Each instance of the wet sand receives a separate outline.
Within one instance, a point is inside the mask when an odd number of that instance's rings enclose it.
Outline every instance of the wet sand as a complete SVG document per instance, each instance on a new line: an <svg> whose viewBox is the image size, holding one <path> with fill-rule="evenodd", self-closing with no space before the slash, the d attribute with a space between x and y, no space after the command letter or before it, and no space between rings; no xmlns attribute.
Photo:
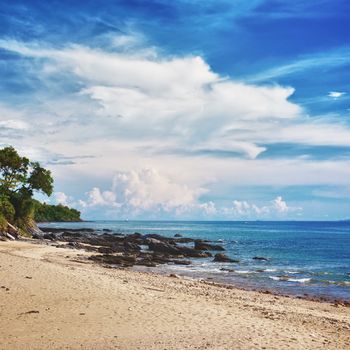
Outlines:
<svg viewBox="0 0 350 350"><path fill-rule="evenodd" d="M350 349L350 308L338 304L296 299L212 285L202 282L119 269L108 269L91 263L84 259L85 253L80 250L56 248L52 246L35 244L29 242L18 241L14 242L0 242L0 349L164 349Z"/></svg>

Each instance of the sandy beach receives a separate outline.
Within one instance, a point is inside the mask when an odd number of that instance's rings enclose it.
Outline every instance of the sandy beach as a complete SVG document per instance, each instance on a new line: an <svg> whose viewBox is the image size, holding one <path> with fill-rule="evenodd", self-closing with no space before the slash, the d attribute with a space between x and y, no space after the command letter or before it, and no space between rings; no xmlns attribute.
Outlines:
<svg viewBox="0 0 350 350"><path fill-rule="evenodd" d="M0 242L0 349L9 349L194 349L350 349L350 310L347 306L331 303L303 300L213 285L203 282L117 269L108 269L84 260L84 252L72 249L61 249L48 245L35 244L29 241Z"/></svg>

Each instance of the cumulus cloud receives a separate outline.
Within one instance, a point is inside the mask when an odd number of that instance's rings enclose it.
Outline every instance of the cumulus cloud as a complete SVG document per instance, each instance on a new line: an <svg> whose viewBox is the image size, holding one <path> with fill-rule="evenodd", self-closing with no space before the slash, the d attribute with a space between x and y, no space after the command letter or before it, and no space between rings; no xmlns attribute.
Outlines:
<svg viewBox="0 0 350 350"><path fill-rule="evenodd" d="M213 214L215 211L215 206L213 202L199 204L198 199L206 190L202 188L191 188L185 184L177 182L153 168L149 168L138 171L120 172L114 176L112 186L110 190L104 191L96 187L86 193L87 198L79 201L82 208L92 208L101 207L114 208L119 209L114 213L128 213L132 215L155 212L160 212L178 215L194 210L202 210L203 212Z"/></svg>
<svg viewBox="0 0 350 350"><path fill-rule="evenodd" d="M201 197L209 191L203 188L191 187L184 183L179 182L153 168L136 171L120 172L114 175L111 189L104 191L96 187L86 193L86 198L75 202L85 214L100 209L104 210L104 216L109 218L130 217L157 217L157 215L164 214L168 217L198 217L206 219L246 219L286 217L290 214L301 212L302 208L289 205L279 196L264 205L259 205L246 201L233 200L232 206L218 206L214 201L203 201Z"/></svg>
<svg viewBox="0 0 350 350"><path fill-rule="evenodd" d="M86 193L87 197L88 197L86 201L80 200L79 204L85 207L106 206L110 206L114 207L118 206L118 203L116 203L116 194L111 191L101 191L98 187L94 187L92 190Z"/></svg>
<svg viewBox="0 0 350 350"><path fill-rule="evenodd" d="M67 206L69 201L69 196L68 196L63 192L54 192L54 200L56 204L59 204Z"/></svg>
<svg viewBox="0 0 350 350"><path fill-rule="evenodd" d="M259 206L256 204L245 201L234 200L232 207L224 208L224 211L227 216L232 216L236 218L272 218L286 215L292 213L299 212L303 211L301 207L296 207L287 205L286 201L283 200L281 196L277 196L275 199L265 205Z"/></svg>

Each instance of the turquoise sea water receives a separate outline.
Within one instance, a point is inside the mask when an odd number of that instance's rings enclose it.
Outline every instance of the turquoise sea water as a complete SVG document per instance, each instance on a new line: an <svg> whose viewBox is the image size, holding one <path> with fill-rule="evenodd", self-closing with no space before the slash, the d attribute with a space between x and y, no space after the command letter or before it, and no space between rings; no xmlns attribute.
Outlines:
<svg viewBox="0 0 350 350"><path fill-rule="evenodd" d="M225 247L227 256L240 260L239 264L216 263L212 262L212 258L194 260L191 266L160 266L151 270L161 273L173 272L191 277L207 279L253 289L268 290L287 294L312 296L341 299L350 301L350 222L201 222L159 221L96 221L77 223L57 223L43 224L43 226L75 228L111 229L116 233L128 233L139 232L144 234L155 233L171 237L178 233L186 237L200 238L218 242ZM267 257L269 261L262 261L252 260L256 256ZM232 271L224 271L220 269L228 269Z"/></svg>

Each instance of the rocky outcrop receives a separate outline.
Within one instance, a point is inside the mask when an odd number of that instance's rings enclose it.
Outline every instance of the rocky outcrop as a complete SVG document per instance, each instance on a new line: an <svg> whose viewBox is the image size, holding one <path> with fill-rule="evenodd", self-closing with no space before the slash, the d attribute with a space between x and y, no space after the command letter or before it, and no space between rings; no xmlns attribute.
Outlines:
<svg viewBox="0 0 350 350"><path fill-rule="evenodd" d="M83 250L94 253L89 259L101 264L106 265L126 267L136 265L140 265L152 267L161 264L191 265L191 259L212 257L212 253L208 250L224 250L222 246L213 244L209 241L195 240L191 238L181 237L167 237L156 234L143 235L137 232L129 235L115 234L105 230L95 231L88 229L59 229L43 228L44 233L38 238L55 242L57 247L64 247ZM236 262L222 254L216 254L215 261ZM194 241L194 246L190 246Z"/></svg>

